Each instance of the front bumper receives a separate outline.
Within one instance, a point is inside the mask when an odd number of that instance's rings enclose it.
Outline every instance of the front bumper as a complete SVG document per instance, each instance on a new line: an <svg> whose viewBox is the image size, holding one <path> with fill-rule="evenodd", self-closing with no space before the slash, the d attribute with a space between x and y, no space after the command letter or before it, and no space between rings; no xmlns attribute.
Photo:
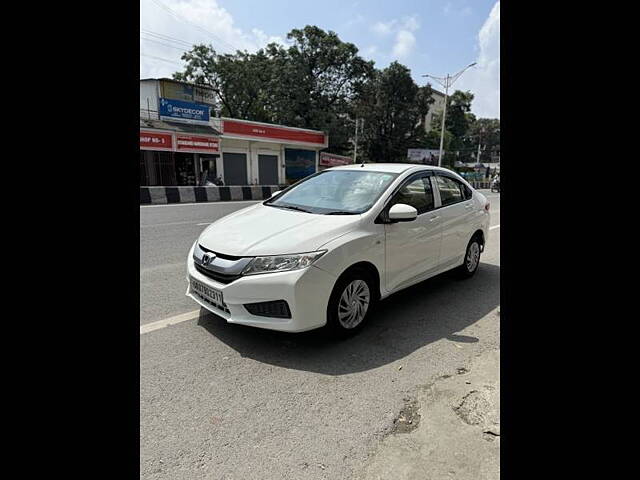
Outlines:
<svg viewBox="0 0 640 480"><path fill-rule="evenodd" d="M198 272L195 268L191 250L187 262L187 278L188 286L186 294L200 305L228 322L268 329L292 332L299 332L322 327L326 322L326 308L336 277L314 266L295 271L244 276L228 284L220 283ZM285 300L291 312L291 318L278 318L253 315L245 308L243 304L272 301ZM222 292L226 310L208 302L196 292L192 291L189 276L203 284Z"/></svg>

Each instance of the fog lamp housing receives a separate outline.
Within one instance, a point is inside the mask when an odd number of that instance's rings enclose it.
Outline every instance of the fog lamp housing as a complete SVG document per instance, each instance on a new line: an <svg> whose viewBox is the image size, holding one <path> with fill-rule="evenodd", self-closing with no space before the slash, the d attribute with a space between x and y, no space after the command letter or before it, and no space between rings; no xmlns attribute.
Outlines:
<svg viewBox="0 0 640 480"><path fill-rule="evenodd" d="M245 309L252 315L267 317L282 318L291 318L291 313L288 304L285 300L275 300L277 301L272 301L252 303L244 304Z"/></svg>

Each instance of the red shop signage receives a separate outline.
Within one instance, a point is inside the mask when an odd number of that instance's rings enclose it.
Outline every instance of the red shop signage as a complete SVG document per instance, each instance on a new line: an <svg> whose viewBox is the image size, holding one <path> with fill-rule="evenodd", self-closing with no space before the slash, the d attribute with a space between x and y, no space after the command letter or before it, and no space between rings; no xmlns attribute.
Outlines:
<svg viewBox="0 0 640 480"><path fill-rule="evenodd" d="M330 166L328 167L337 166L351 164L353 163L353 159L349 157L323 152L320 153L319 164L322 166Z"/></svg>
<svg viewBox="0 0 640 480"><path fill-rule="evenodd" d="M148 131L144 131L140 130L140 149L150 149L172 151L173 149L173 135L170 133L163 133Z"/></svg>
<svg viewBox="0 0 640 480"><path fill-rule="evenodd" d="M323 132L316 133L309 131L300 130L284 127L267 126L267 125L243 122L232 120L223 120L223 129L224 135L233 135L281 141L288 141L312 144L319 146L324 146L326 141L326 136Z"/></svg>
<svg viewBox="0 0 640 480"><path fill-rule="evenodd" d="M177 151L193 152L200 153L215 153L219 152L219 138L190 135L177 135Z"/></svg>

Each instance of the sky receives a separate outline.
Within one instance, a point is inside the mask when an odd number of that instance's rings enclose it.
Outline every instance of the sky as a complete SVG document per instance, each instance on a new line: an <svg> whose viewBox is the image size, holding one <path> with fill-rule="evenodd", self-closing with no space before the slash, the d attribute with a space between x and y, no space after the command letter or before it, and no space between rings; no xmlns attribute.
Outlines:
<svg viewBox="0 0 640 480"><path fill-rule="evenodd" d="M444 90L435 81L421 76L427 74L441 77L458 72L473 61L478 64L467 71L453 84L452 90L470 90L475 96L471 111L479 118L500 118L500 1L490 0L332 0L314 1L268 0L140 0L140 78L170 77L173 72L182 70L180 56L195 43L211 44L219 53L230 53L238 49L253 52L273 41L287 45L286 35L291 29L312 25L336 32L341 40L355 44L363 58L375 61L376 68L383 68L396 60L410 68L414 81L421 86L430 82L435 89Z"/></svg>

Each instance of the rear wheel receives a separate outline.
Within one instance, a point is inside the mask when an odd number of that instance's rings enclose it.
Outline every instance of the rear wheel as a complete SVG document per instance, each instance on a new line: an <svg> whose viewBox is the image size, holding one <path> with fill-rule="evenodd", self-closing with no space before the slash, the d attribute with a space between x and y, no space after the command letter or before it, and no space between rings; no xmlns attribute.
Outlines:
<svg viewBox="0 0 640 480"><path fill-rule="evenodd" d="M346 336L354 334L361 329L369 315L376 298L374 287L375 283L368 272L359 269L355 269L343 275L335 284L327 306L327 324L330 331L339 336Z"/></svg>
<svg viewBox="0 0 640 480"><path fill-rule="evenodd" d="M458 269L458 274L463 278L468 278L474 275L478 268L479 264L481 249L480 239L478 235L475 235L470 241L467 247L463 263Z"/></svg>

